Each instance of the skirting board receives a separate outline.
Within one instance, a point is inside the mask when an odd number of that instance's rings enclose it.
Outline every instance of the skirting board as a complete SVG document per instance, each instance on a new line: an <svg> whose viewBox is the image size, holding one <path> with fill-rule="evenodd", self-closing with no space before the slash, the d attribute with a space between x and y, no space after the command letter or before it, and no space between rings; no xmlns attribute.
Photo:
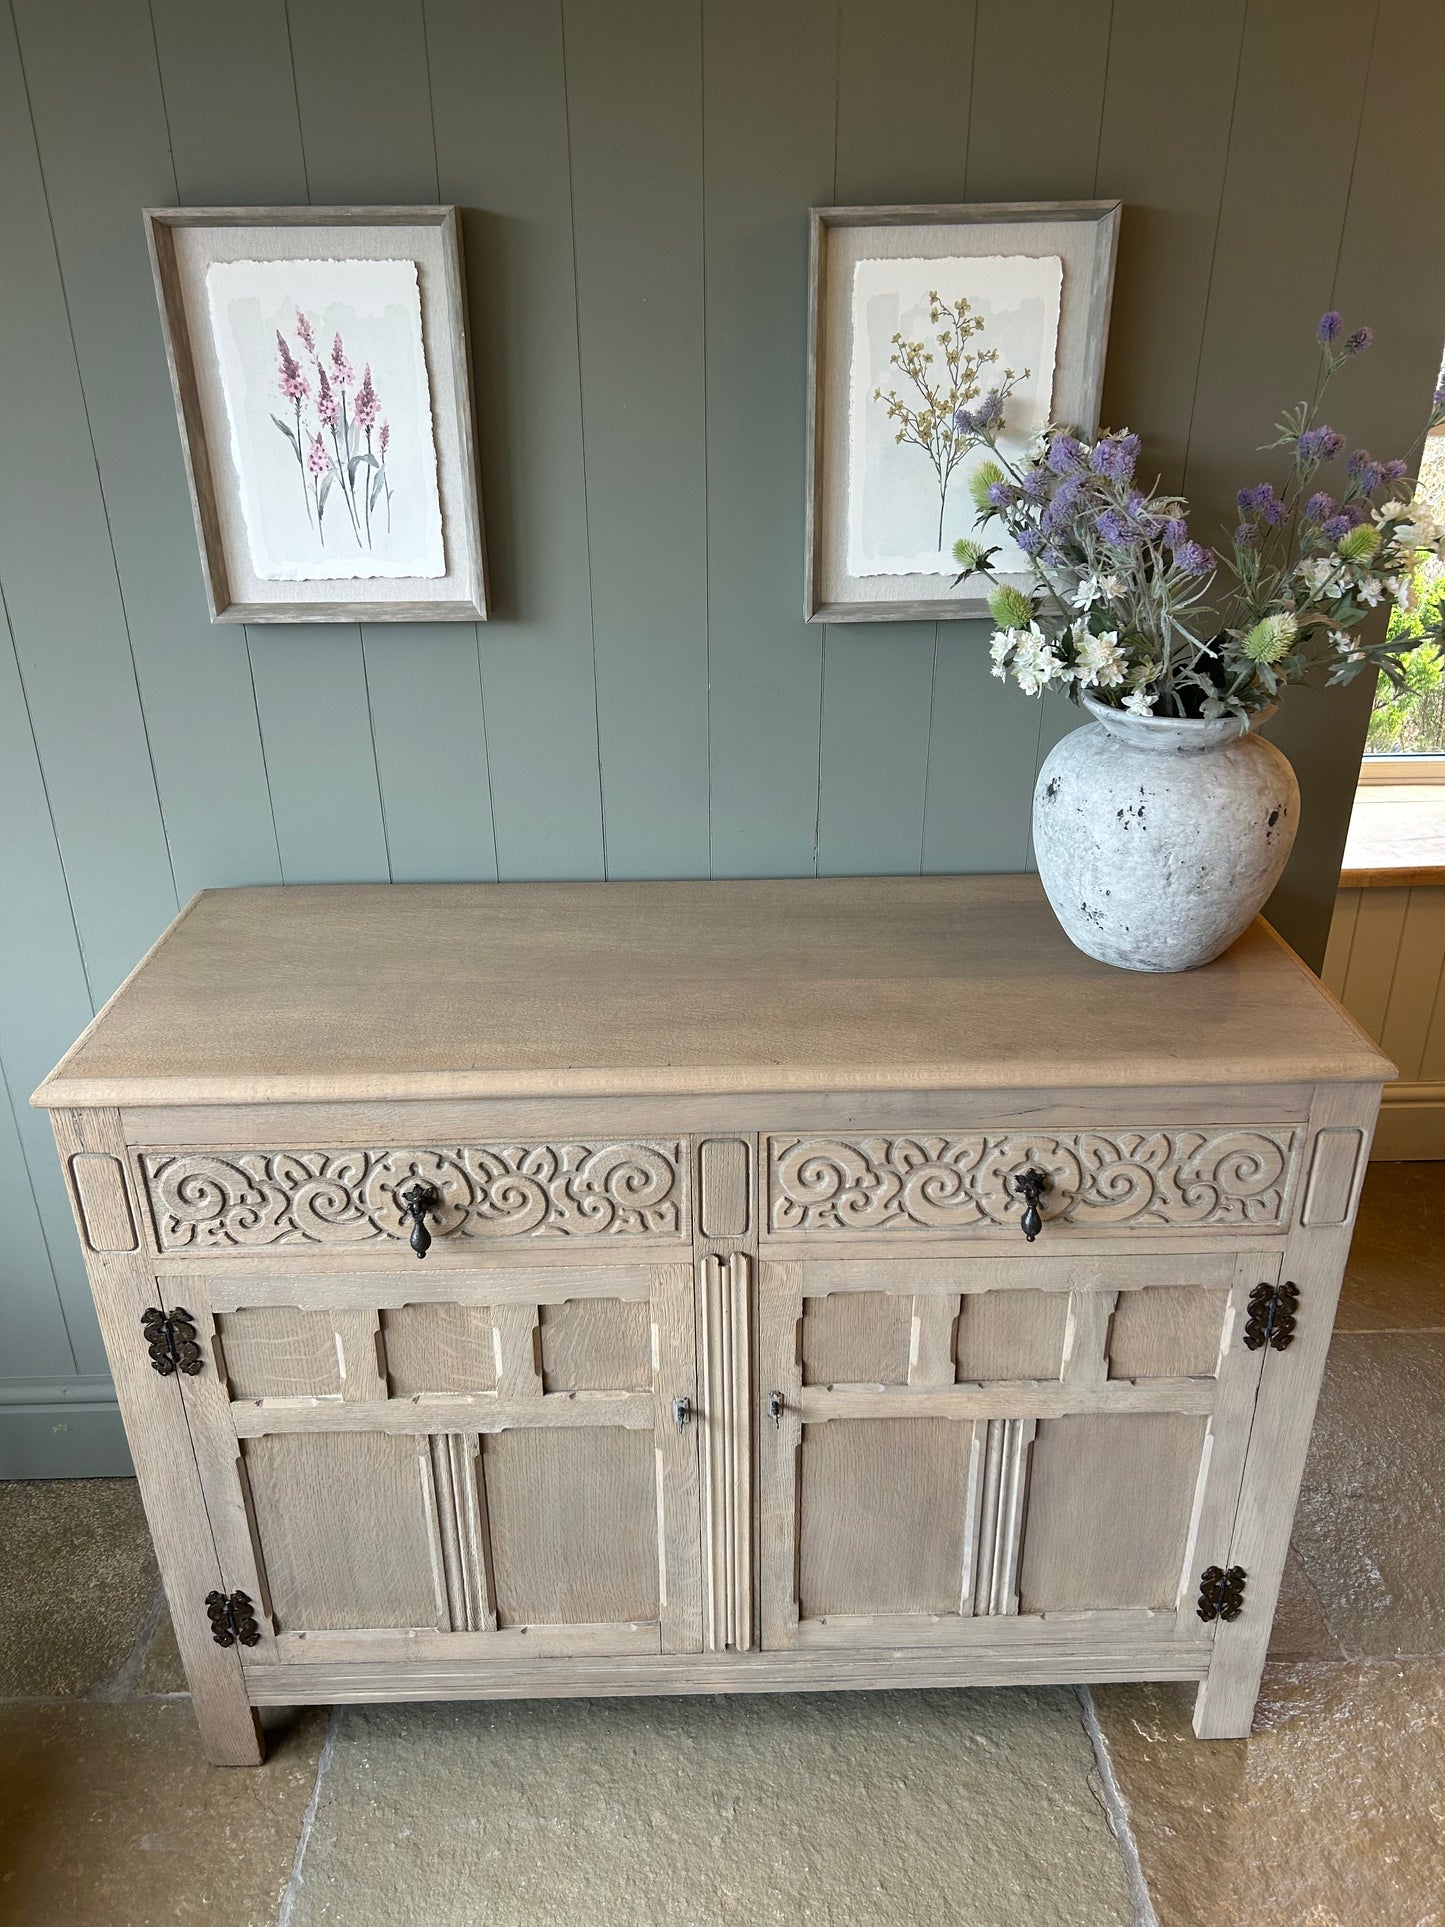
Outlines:
<svg viewBox="0 0 1445 1927"><path fill-rule="evenodd" d="M20 1480L133 1476L133 1466L116 1403L107 1380L44 1383L16 1381L0 1386L0 1480Z"/></svg>
<svg viewBox="0 0 1445 1927"><path fill-rule="evenodd" d="M1397 1161L1445 1160L1445 1083L1404 1083L1386 1087L1371 1154L1374 1160Z"/></svg>

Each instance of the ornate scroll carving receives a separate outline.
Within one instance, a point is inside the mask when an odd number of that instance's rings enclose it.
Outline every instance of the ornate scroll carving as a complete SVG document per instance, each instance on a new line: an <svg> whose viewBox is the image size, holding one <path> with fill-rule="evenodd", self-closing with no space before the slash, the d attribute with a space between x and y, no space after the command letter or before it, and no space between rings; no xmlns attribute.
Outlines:
<svg viewBox="0 0 1445 1927"><path fill-rule="evenodd" d="M318 1245L336 1247L404 1242L411 1227L398 1196L417 1179L436 1188L440 1201L428 1223L435 1237L470 1239L612 1236L673 1240L686 1234L686 1147L678 1141L549 1145L495 1145L432 1149L143 1152L138 1161L160 1252Z"/></svg>
<svg viewBox="0 0 1445 1927"><path fill-rule="evenodd" d="M1270 1226L1284 1222L1301 1132L1287 1126L1063 1132L1041 1136L984 1132L955 1136L828 1138L773 1137L767 1141L768 1221L771 1233L891 1233L1016 1224L1022 1206L1010 1180L1030 1165L1047 1171L1051 1182L1040 1204L1045 1221L1079 1226Z"/></svg>

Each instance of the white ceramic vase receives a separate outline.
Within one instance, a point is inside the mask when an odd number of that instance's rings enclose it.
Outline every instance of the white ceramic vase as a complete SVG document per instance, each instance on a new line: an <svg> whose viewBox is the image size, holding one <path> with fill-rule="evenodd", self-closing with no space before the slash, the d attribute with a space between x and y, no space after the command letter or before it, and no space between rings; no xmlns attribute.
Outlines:
<svg viewBox="0 0 1445 1927"><path fill-rule="evenodd" d="M1254 919L1284 870L1298 826L1299 790L1291 765L1279 750L1251 730L1266 716L1208 722L1128 715L1085 696L1082 703L1095 721L1060 740L1040 770L1033 805L1033 832L1038 871L1055 913L1076 947L1107 964L1138 971L1177 972L1204 965L1222 953Z"/></svg>

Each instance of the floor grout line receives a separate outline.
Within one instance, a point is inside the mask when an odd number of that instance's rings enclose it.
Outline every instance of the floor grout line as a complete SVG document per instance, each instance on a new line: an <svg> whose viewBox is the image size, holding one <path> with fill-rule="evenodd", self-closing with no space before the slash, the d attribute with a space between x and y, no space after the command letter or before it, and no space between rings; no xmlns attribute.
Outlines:
<svg viewBox="0 0 1445 1927"><path fill-rule="evenodd" d="M293 1916L303 1882L303 1863L318 1813L323 1783L330 1766L340 1722L344 1707L335 1704L330 1711L325 1738L318 1758L315 1782L302 1822L292 1867L282 1898L276 1927L292 1927Z"/></svg>
<svg viewBox="0 0 1445 1927"><path fill-rule="evenodd" d="M1077 1688L1084 1729L1090 1741L1100 1780L1100 1796L1110 1828L1121 1856L1134 1913L1133 1927L1159 1927L1124 1798L1116 1777L1090 1689L1086 1685Z"/></svg>

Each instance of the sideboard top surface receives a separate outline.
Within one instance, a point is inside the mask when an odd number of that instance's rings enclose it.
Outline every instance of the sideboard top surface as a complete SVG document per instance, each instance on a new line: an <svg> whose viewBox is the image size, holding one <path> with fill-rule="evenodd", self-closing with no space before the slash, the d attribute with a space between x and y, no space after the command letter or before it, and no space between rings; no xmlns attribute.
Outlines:
<svg viewBox="0 0 1445 1927"><path fill-rule="evenodd" d="M1036 1087L1384 1080L1394 1069L1262 921L1216 963L1188 974L1155 976L1114 970L1081 955L1063 935L1034 876L696 882L293 886L207 890L193 900L34 1096L40 1106L313 1101L377 1098Z"/></svg>

